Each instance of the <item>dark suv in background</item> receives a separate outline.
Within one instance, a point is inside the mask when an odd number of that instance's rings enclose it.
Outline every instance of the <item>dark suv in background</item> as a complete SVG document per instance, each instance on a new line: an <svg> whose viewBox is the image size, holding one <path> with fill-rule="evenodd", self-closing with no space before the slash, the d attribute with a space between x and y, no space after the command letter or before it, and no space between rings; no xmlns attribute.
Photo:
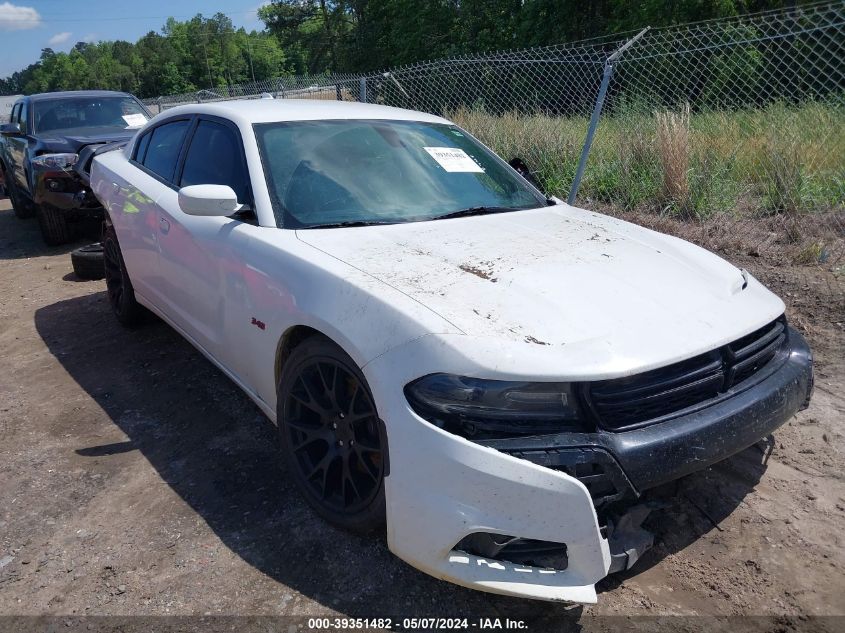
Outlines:
<svg viewBox="0 0 845 633"><path fill-rule="evenodd" d="M36 216L45 242L49 245L58 245L73 239L73 222L87 216L102 217L102 208L73 166L90 159L98 147L126 141L152 116L138 99L128 93L105 91L72 91L39 94L23 97L14 104L9 123L0 126L0 182L6 189L16 215L21 218Z"/></svg>

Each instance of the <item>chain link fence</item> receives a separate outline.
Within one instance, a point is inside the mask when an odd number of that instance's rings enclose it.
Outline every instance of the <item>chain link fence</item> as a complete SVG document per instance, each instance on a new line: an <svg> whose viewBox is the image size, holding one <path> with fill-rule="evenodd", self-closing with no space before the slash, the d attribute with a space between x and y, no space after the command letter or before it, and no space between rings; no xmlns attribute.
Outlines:
<svg viewBox="0 0 845 633"><path fill-rule="evenodd" d="M366 95L362 98L362 87L366 85L366 77L362 75L343 74L300 76L283 76L278 78L202 90L142 100L154 114L180 105L242 99L253 99L269 96L280 99L311 99L361 101L366 100Z"/></svg>
<svg viewBox="0 0 845 633"><path fill-rule="evenodd" d="M733 249L751 256L773 252L797 265L819 264L841 281L845 274L845 14L845 3L840 0L726 19L622 34L562 45L433 61L366 75L291 77L146 101L158 111L178 104L262 96L363 101L432 112L454 120L506 158L521 156L550 193L600 211L624 216L720 249Z"/></svg>

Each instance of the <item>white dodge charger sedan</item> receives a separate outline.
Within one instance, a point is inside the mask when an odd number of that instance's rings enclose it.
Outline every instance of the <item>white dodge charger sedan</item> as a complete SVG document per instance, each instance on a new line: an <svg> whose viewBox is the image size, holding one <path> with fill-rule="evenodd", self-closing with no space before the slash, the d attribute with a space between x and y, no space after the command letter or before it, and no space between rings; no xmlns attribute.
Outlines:
<svg viewBox="0 0 845 633"><path fill-rule="evenodd" d="M108 212L104 242L108 298L120 323L134 326L147 308L176 329L236 383L277 425L289 474L318 515L349 530L368 531L386 525L390 550L430 575L472 588L539 599L595 602L594 583L613 571L630 568L653 541L644 527L643 491L728 457L768 435L810 401L812 356L802 336L785 323L783 302L744 271L690 243L551 199L467 132L439 116L375 105L321 101L258 100L177 107L155 117L124 147L96 154L91 169L91 187Z"/></svg>

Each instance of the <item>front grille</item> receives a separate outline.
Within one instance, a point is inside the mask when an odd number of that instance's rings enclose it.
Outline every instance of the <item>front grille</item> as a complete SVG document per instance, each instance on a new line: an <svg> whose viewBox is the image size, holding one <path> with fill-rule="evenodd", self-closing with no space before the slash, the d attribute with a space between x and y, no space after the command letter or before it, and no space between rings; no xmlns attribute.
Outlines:
<svg viewBox="0 0 845 633"><path fill-rule="evenodd" d="M782 320L778 320L727 346L728 368L727 379L729 388L738 384L752 376L774 358L775 354L784 345L786 338L786 329L785 324Z"/></svg>
<svg viewBox="0 0 845 633"><path fill-rule="evenodd" d="M786 341L786 321L782 317L724 347L666 367L629 377L589 383L585 391L586 402L601 427L611 430L619 430L654 421L706 402L717 397L750 378L773 360Z"/></svg>

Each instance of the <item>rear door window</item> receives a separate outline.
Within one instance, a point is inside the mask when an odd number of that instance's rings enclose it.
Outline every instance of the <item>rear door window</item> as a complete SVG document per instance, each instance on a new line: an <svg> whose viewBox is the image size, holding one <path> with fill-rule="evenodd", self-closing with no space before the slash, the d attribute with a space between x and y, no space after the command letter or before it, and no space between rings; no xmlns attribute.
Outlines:
<svg viewBox="0 0 845 633"><path fill-rule="evenodd" d="M152 131L142 164L149 170L169 182L173 182L175 169L183 144L187 130L190 124L190 120L180 120L158 126Z"/></svg>
<svg viewBox="0 0 845 633"><path fill-rule="evenodd" d="M151 132L146 132L140 139L136 145L134 159L138 162L143 164L143 163L148 145L149 145L152 134Z"/></svg>
<svg viewBox="0 0 845 633"><path fill-rule="evenodd" d="M28 126L27 122L28 120L27 113L28 109L25 105L21 107L19 114L19 120L21 131L26 134L28 133Z"/></svg>

